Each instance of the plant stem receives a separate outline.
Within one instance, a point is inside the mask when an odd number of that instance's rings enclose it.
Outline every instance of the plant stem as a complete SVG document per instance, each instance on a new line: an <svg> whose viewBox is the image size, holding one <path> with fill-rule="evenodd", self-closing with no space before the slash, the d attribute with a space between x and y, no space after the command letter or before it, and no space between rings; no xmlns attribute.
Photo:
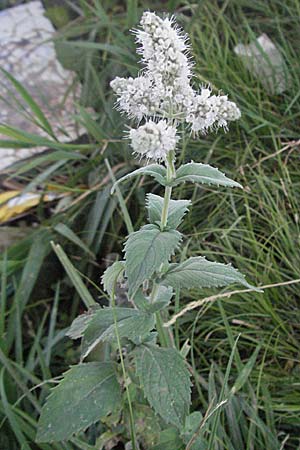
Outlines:
<svg viewBox="0 0 300 450"><path fill-rule="evenodd" d="M115 290L116 284L115 282L113 289L111 297L111 303L113 314L114 323L117 342L120 358L121 365L124 381L129 411L130 429L132 448L132 450L137 450L136 444L136 440L134 420L133 411L130 394L128 386L126 379L127 375L123 356L121 342L118 330L117 317L115 309L116 304L115 301Z"/></svg>
<svg viewBox="0 0 300 450"><path fill-rule="evenodd" d="M164 200L161 218L161 231L162 229L163 231L167 224L168 214L169 205L171 197L172 189L172 187L168 186L166 186L165 191Z"/></svg>
<svg viewBox="0 0 300 450"><path fill-rule="evenodd" d="M160 344L164 347L172 347L173 343L170 335L168 331L163 325L163 321L160 311L155 314L156 318L156 327L158 332ZM167 224L168 218L169 206L171 198L172 191L172 187L167 185L165 189L164 200L161 218L161 223L160 227L162 232L164 230ZM175 176L175 167L174 162L175 156L174 152L169 152L166 162L167 172L166 178L169 184ZM151 295L151 302L154 302L156 297L158 288L155 283Z"/></svg>
<svg viewBox="0 0 300 450"><path fill-rule="evenodd" d="M161 231L165 228L167 224L168 214L169 205L171 197L172 191L172 187L167 185L165 189L164 200L161 218ZM166 162L167 169L167 173L166 178L167 178L167 182L170 183L175 176L174 156L174 152L170 152L168 155Z"/></svg>

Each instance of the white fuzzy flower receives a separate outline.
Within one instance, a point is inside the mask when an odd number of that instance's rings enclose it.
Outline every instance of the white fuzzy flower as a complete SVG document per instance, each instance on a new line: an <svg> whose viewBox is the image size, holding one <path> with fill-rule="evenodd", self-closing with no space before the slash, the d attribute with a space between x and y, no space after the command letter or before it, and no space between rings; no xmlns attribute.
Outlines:
<svg viewBox="0 0 300 450"><path fill-rule="evenodd" d="M141 122L142 118L160 118L179 121L188 123L194 133L205 133L211 129L222 127L226 129L230 121L237 120L240 116L240 111L234 103L228 100L227 96L212 95L210 88L202 88L198 94L191 85L191 65L189 59L187 37L176 25L173 19L167 17L163 19L151 12L145 12L140 20L141 29L135 31L137 42L141 45L138 51L142 56L142 61L145 67L142 75L135 78L117 78L111 82L111 86L118 96L118 109Z"/></svg>
<svg viewBox="0 0 300 450"><path fill-rule="evenodd" d="M160 94L153 89L153 82L148 76L140 76L136 78L116 78L109 84L119 97L117 102L119 110L125 112L131 117L140 120L145 116L155 115L159 109L161 101Z"/></svg>
<svg viewBox="0 0 300 450"><path fill-rule="evenodd" d="M181 30L174 24L174 20L167 17L163 19L159 17L154 13L149 12L145 12L142 17L140 23L142 30L136 30L136 39L140 46L138 51L142 56L142 62L145 64L147 72L157 80L160 78L163 83L171 83L176 78L189 79L191 75L187 41L187 35L181 32Z"/></svg>
<svg viewBox="0 0 300 450"><path fill-rule="evenodd" d="M150 160L164 161L170 151L175 150L176 145L178 138L176 135L176 128L172 126L168 125L167 121L163 120L156 123L150 119L148 122L136 129L130 129L129 136L131 140L131 146L134 152L135 153Z"/></svg>
<svg viewBox="0 0 300 450"><path fill-rule="evenodd" d="M187 123L191 124L191 130L194 132L206 133L209 129L221 127L227 128L229 121L237 120L240 116L240 111L234 102L228 101L227 96L221 96L211 95L211 90L208 88L202 88L200 94L194 96L187 113L186 120Z"/></svg>

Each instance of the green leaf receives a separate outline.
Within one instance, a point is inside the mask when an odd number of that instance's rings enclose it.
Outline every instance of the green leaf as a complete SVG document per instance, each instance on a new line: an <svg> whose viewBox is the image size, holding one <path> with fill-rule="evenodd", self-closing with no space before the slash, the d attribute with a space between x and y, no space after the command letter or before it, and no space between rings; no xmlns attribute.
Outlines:
<svg viewBox="0 0 300 450"><path fill-rule="evenodd" d="M102 277L102 281L105 291L107 291L110 297L115 289L115 285L122 277L125 267L125 262L123 261L115 261L113 264L106 269Z"/></svg>
<svg viewBox="0 0 300 450"><path fill-rule="evenodd" d="M230 394L234 394L242 388L248 379L251 372L254 366L259 352L261 347L259 345L255 350L250 358L240 372L232 388Z"/></svg>
<svg viewBox="0 0 300 450"><path fill-rule="evenodd" d="M174 229L178 227L187 211L188 211L188 207L192 202L188 200L170 200L169 204L167 226ZM147 204L149 219L151 223L159 222L161 218L164 200L163 198L157 195L149 193L146 200Z"/></svg>
<svg viewBox="0 0 300 450"><path fill-rule="evenodd" d="M151 176L159 183L164 186L166 185L166 168L163 166L156 164L152 164L144 167L142 167L132 172L127 174L121 178L117 180L117 181L113 186L111 192L113 193L115 189L116 186L120 183L132 177L140 175L147 175Z"/></svg>
<svg viewBox="0 0 300 450"><path fill-rule="evenodd" d="M181 432L181 436L183 440L187 446L190 450L207 450L208 444L207 440L203 439L203 432L207 430L207 428L205 425L201 431L200 428L201 424L203 424L203 417L200 411L196 411L186 417L185 426Z"/></svg>
<svg viewBox="0 0 300 450"><path fill-rule="evenodd" d="M82 359L84 359L100 342L116 340L115 330L114 315L115 314L118 330L119 338L126 338L135 342L141 342L142 338L150 332L155 326L155 316L132 308L104 308L95 312L91 320L87 324L87 328L83 331L82 354Z"/></svg>
<svg viewBox="0 0 300 450"><path fill-rule="evenodd" d="M121 397L120 388L115 374L113 365L110 363L91 362L74 366L64 374L63 380L53 389L42 410L39 422L37 438L37 442L49 442L67 440L74 434L78 433L107 415L117 407L121 401Z"/></svg>
<svg viewBox="0 0 300 450"><path fill-rule="evenodd" d="M78 339L83 337L83 334L92 318L93 318L95 313L100 307L99 305L94 305L94 306L90 308L87 312L80 315L74 319L69 329L67 330L66 335L72 339Z"/></svg>
<svg viewBox="0 0 300 450"><path fill-rule="evenodd" d="M150 449L153 450L183 450L185 447L181 439L180 438L178 431L176 428L167 428L160 433L159 439L159 443Z"/></svg>
<svg viewBox="0 0 300 450"><path fill-rule="evenodd" d="M240 184L234 181L227 177L221 172L218 169L206 164L196 163L192 162L182 166L177 170L176 174L176 178L173 183L173 185L177 185L181 183L186 181L190 181L196 183L201 183L232 187L236 187L243 188Z"/></svg>
<svg viewBox="0 0 300 450"><path fill-rule="evenodd" d="M144 226L138 231L130 234L126 242L125 247L126 264L125 264L129 287L129 296L131 296L143 282L151 277L156 270L158 270L162 263L166 263L179 245L181 239L181 235L178 231L170 230L161 231L156 225L150 224Z"/></svg>
<svg viewBox="0 0 300 450"><path fill-rule="evenodd" d="M58 223L54 228L54 230L60 234L68 239L83 250L85 252L90 255L93 259L95 259L95 255L94 254L87 246L74 232L74 231L69 228L66 224L62 223Z"/></svg>
<svg viewBox="0 0 300 450"><path fill-rule="evenodd" d="M174 425L180 429L184 423L185 418L189 411L190 399L190 377L189 372L182 357L178 351L172 348L163 348L152 345L142 345L137 348L135 352L136 370L146 397L150 404L154 409L166 422Z"/></svg>
<svg viewBox="0 0 300 450"><path fill-rule="evenodd" d="M37 124L43 128L51 137L55 138L54 132L49 122L39 106L24 87L24 86L17 81L11 74L2 68L0 69L3 73L13 85L17 91L30 108L36 119Z"/></svg>
<svg viewBox="0 0 300 450"><path fill-rule="evenodd" d="M145 312L150 313L154 313L168 306L173 295L173 290L171 287L167 287L162 285L158 286L158 291L154 302L150 302L150 299L145 297L141 291L142 290L138 290L134 296L133 302L137 308Z"/></svg>
<svg viewBox="0 0 300 450"><path fill-rule="evenodd" d="M66 254L63 250L60 245L51 242L52 247L65 270L72 282L80 297L84 303L88 308L95 304L95 301L84 284L78 272L75 268Z"/></svg>
<svg viewBox="0 0 300 450"><path fill-rule="evenodd" d="M238 283L255 290L259 290L251 285L245 280L245 276L229 264L228 265L220 263L208 261L205 257L192 257L181 263L171 265L169 270L165 273L162 279L162 283L165 285L170 285L175 288L187 288L216 287L225 286L234 283Z"/></svg>

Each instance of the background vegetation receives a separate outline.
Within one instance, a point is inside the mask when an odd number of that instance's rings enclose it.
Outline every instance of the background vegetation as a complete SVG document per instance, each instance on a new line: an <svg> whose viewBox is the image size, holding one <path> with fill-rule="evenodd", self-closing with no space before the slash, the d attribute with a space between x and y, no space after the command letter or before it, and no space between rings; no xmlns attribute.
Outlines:
<svg viewBox="0 0 300 450"><path fill-rule="evenodd" d="M45 145L50 151L15 166L8 180L22 185L26 192L36 190L44 192L50 189L65 195L57 202L50 205L42 202L26 216L9 224L22 234L25 219L27 234L4 251L1 258L0 379L0 449L99 449L114 437L118 450L128 441L128 427L118 417L111 423L94 426L72 442L46 445L34 444L38 414L49 390L68 367L78 361L79 349L64 335L74 317L85 310L77 277L81 279L93 297L103 304L107 301L100 285L100 277L112 252L121 255L126 229L117 197L109 194L111 183L106 158L117 178L136 164L123 137L124 124L119 113L113 109L114 100L108 84L113 77L137 73L134 39L127 29L135 26L142 11L149 8L178 14L178 20L190 35L196 64L197 83L208 83L226 93L241 107L242 119L226 134L220 132L195 141L187 135L184 152L178 157L185 161L209 162L245 186L242 192L198 187L180 187L176 192L178 198L193 198L193 207L181 231L186 235L184 251L191 255L205 255L221 262L231 262L244 273L253 284L266 285L300 279L299 224L300 177L299 145L300 39L297 29L300 17L300 3L296 0L176 1L97 0L46 2L48 15L58 29L56 44L58 55L65 67L75 70L82 85L82 93L75 121L86 130L78 142L63 144L56 141L41 112L35 108L31 98L23 99L31 111L28 120L35 120L48 136L33 135L13 128L13 122L0 126L0 132L8 137L0 145L16 147ZM300 376L299 351L300 331L299 284L266 289L264 294L252 293L235 296L189 312L178 321L174 329L177 346L190 345L189 359L194 374L193 409L204 412L228 395L234 385L238 393L206 423L211 449L221 450L300 449ZM270 95L234 54L233 49L238 42L247 43L262 33L267 33L284 55L289 76L289 87L283 95ZM159 192L159 187L147 179L128 183L122 187L122 194L136 229L145 219L143 204L146 191ZM73 266L67 275L51 246L51 240L61 245ZM208 291L184 293L182 304L171 307L170 316L189 302L215 293ZM142 407L136 409L141 434L147 446L147 415ZM259 353L250 377L245 365L257 348ZM239 337L229 374L226 370L235 341ZM155 418L151 418L152 435L156 432ZM96 442L96 436L106 431L106 435ZM239 390L240 379L247 380ZM167 443L159 448L167 450Z"/></svg>

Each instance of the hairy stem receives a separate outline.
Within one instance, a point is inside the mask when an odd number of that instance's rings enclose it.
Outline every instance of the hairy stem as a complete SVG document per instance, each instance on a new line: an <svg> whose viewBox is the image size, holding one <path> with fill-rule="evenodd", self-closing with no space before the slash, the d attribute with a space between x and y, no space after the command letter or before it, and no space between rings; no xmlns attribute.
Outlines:
<svg viewBox="0 0 300 450"><path fill-rule="evenodd" d="M172 187L170 186L166 186L165 191L164 197L164 201L161 218L161 231L165 228L167 224L168 214L169 205L171 197L172 191ZM174 152L170 152L168 156L166 161L167 171L167 182L170 183L175 176L174 156Z"/></svg>
<svg viewBox="0 0 300 450"><path fill-rule="evenodd" d="M173 345L172 339L169 333L163 325L162 317L160 312L156 312L156 327L158 332L160 343L163 347L172 347ZM163 232L167 224L168 218L168 214L172 191L172 186L166 186L165 190L163 207L162 212L161 219L161 223L160 227ZM167 182L170 183L175 176L175 168L174 161L175 157L174 152L170 152L168 156L166 161L167 173ZM151 295L151 302L154 302L158 291L158 285L154 284Z"/></svg>

